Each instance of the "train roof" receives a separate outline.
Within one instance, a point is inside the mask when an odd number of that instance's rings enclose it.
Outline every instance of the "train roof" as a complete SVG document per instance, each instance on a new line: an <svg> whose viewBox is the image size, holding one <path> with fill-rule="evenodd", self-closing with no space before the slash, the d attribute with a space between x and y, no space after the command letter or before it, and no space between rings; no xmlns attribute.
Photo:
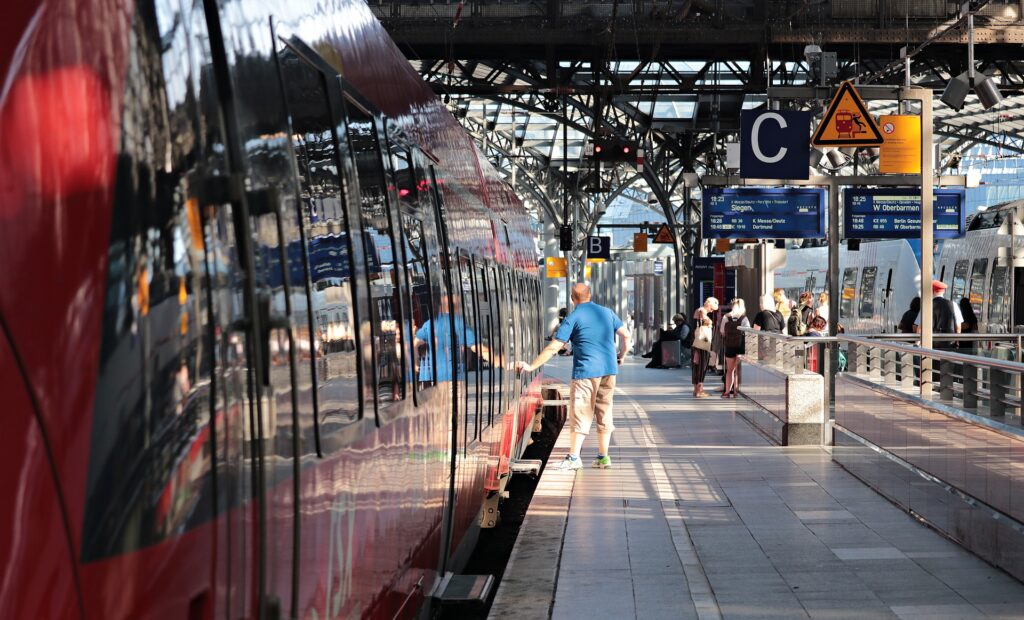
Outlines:
<svg viewBox="0 0 1024 620"><path fill-rule="evenodd" d="M967 229L968 231L998 228L1005 222L1008 214L1013 214L1019 221L1020 217L1020 210L1024 205L1024 200L1012 200L999 203L985 208L972 215L967 218Z"/></svg>

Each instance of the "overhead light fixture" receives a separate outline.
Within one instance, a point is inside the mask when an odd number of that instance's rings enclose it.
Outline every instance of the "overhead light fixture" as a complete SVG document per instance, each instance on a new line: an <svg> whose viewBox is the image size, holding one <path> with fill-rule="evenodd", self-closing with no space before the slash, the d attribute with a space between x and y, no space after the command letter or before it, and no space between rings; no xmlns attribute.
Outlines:
<svg viewBox="0 0 1024 620"><path fill-rule="evenodd" d="M809 163L811 168L817 167L820 163L825 154L820 150L815 148L811 148L809 156Z"/></svg>
<svg viewBox="0 0 1024 620"><path fill-rule="evenodd" d="M838 149L831 149L826 153L826 157L834 169L840 168L848 162L849 158L842 152Z"/></svg>
<svg viewBox="0 0 1024 620"><path fill-rule="evenodd" d="M941 97L941 101L951 108L958 111L962 109L966 98L970 90L970 81L967 71L949 80L945 89Z"/></svg>
<svg viewBox="0 0 1024 620"><path fill-rule="evenodd" d="M974 86L977 95L983 107L987 110L997 105L1003 101L1003 97L994 79L983 72L978 72L981 79L976 79Z"/></svg>
<svg viewBox="0 0 1024 620"><path fill-rule="evenodd" d="M972 87L973 87L984 109L987 110L999 104L1004 99L995 80L983 72L978 72L979 76L976 78L974 50L974 28L973 13L969 13L967 21L968 37L968 64L967 71L950 80L941 97L941 101L950 107L958 111L962 108L967 95Z"/></svg>

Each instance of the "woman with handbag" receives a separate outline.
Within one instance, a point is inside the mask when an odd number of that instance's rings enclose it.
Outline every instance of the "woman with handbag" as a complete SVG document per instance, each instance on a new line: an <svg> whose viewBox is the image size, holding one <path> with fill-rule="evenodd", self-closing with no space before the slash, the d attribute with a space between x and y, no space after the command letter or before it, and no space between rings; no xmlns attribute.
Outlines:
<svg viewBox="0 0 1024 620"><path fill-rule="evenodd" d="M709 297L705 301L703 306L696 311L693 318L695 323L692 349L693 353L691 371L695 398L707 398L711 397L703 390L703 384L710 364L713 335L714 331L711 316L718 309L719 303L715 297Z"/></svg>

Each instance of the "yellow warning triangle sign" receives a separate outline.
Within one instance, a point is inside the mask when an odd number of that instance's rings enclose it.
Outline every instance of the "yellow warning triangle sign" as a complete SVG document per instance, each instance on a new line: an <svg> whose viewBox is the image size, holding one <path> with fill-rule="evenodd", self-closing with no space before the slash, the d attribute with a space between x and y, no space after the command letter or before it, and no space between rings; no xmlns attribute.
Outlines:
<svg viewBox="0 0 1024 620"><path fill-rule="evenodd" d="M674 243L674 236L667 224L662 224L655 236L653 243L662 244L669 244Z"/></svg>
<svg viewBox="0 0 1024 620"><path fill-rule="evenodd" d="M812 139L813 146L880 146L884 140L878 127L850 81L843 83L828 108Z"/></svg>

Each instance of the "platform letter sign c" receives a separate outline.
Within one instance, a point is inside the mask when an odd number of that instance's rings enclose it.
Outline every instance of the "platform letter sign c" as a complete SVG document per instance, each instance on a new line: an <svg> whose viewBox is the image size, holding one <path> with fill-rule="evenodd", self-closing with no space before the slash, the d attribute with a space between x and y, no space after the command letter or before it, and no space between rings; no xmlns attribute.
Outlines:
<svg viewBox="0 0 1024 620"><path fill-rule="evenodd" d="M748 110L741 113L740 178L786 179L809 179L810 130L810 112L767 110Z"/></svg>
<svg viewBox="0 0 1024 620"><path fill-rule="evenodd" d="M760 130L762 123L767 120L772 120L776 121L781 129L786 129L788 126L785 118L776 112L769 112L758 116L754 122L752 130L751 143L755 156L760 160L768 164L775 163L784 158L788 150L785 146L779 147L775 155L769 157L763 153L759 140Z"/></svg>

